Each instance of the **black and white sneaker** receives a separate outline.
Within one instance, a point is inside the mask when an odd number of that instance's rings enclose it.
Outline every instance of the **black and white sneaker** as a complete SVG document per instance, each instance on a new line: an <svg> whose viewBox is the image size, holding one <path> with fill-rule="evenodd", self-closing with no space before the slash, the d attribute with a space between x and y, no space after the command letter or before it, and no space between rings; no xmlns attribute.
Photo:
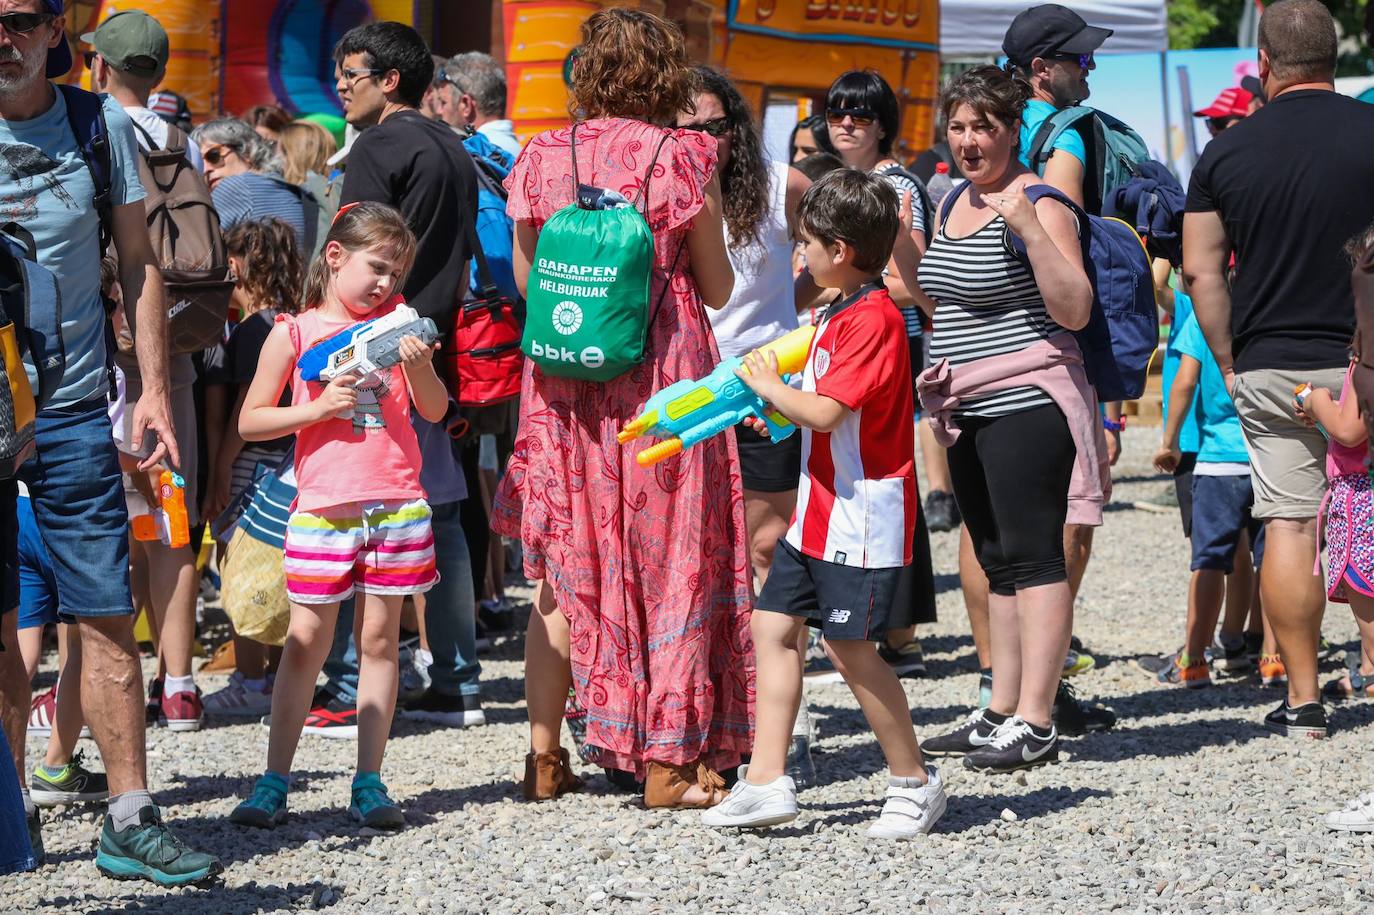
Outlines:
<svg viewBox="0 0 1374 915"><path fill-rule="evenodd" d="M991 743L964 756L964 767L980 771L1000 773L1044 765L1058 759L1058 734L1052 723L1048 729L1038 729L1014 715L1001 725L994 734Z"/></svg>
<svg viewBox="0 0 1374 915"><path fill-rule="evenodd" d="M1114 726L1117 720L1115 713L1110 709L1097 704L1089 704L1078 699L1076 691L1073 686L1061 680L1058 687L1052 713L1052 721L1058 733L1068 737L1080 737L1087 733L1108 730Z"/></svg>
<svg viewBox="0 0 1374 915"><path fill-rule="evenodd" d="M1269 731L1284 737L1303 737L1320 740L1328 735L1327 718L1323 705L1319 702L1308 703L1295 708L1290 708L1286 699L1265 717L1264 724Z"/></svg>
<svg viewBox="0 0 1374 915"><path fill-rule="evenodd" d="M402 716L407 719L427 721L450 727L469 727L486 725L486 720L478 695L464 695L452 696L440 693L432 686L421 695L405 704Z"/></svg>
<svg viewBox="0 0 1374 915"><path fill-rule="evenodd" d="M1256 662L1250 658L1244 636L1240 635L1231 638L1219 633L1206 653L1207 659L1215 670L1232 675L1246 673L1254 668Z"/></svg>
<svg viewBox="0 0 1374 915"><path fill-rule="evenodd" d="M971 713L960 726L951 732L933 737L920 744L923 755L935 757L961 756L990 745L997 729L1009 719L987 709L980 708Z"/></svg>

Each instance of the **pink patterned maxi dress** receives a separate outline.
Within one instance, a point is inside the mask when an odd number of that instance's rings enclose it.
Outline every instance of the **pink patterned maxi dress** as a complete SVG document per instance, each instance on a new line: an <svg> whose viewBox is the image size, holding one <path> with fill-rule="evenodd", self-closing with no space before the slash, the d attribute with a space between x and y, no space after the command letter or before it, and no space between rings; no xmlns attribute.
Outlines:
<svg viewBox="0 0 1374 915"><path fill-rule="evenodd" d="M644 776L647 761L686 765L698 760L718 769L735 765L751 746L755 664L749 630L751 583L739 462L733 435L719 435L649 469L639 467L634 458L642 443L622 447L615 436L654 392L673 382L707 374L719 359L684 241L716 162L716 141L702 132L675 131L654 160L664 129L630 119L595 119L578 125L578 174L583 183L611 189L634 201L653 159L646 206L657 253L649 304L654 316L642 365L604 384L550 377L528 365L523 383L519 427L513 456L494 502L492 528L523 541L526 577L551 583L559 610L570 620L572 674L577 697L586 714L586 743L600 749L603 764ZM536 135L523 151L507 181L509 216L539 226L574 199L568 128ZM663 283L676 256L677 263L665 296Z"/></svg>

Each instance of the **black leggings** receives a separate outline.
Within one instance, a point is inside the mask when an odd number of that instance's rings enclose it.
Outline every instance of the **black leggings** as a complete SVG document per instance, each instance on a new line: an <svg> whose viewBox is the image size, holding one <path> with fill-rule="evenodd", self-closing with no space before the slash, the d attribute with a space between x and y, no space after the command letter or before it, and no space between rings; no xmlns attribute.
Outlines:
<svg viewBox="0 0 1374 915"><path fill-rule="evenodd" d="M960 417L957 422L962 434L949 450L949 464L954 493L978 559L988 579L991 593L1011 597L1020 589L1067 580L1063 542L1069 487L1076 451L1065 417L1055 405L1047 405L997 418Z"/></svg>

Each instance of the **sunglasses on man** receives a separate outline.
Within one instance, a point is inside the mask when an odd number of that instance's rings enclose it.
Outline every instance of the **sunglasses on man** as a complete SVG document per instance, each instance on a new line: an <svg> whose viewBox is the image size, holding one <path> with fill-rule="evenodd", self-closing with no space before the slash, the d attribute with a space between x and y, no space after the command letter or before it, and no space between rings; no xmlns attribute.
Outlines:
<svg viewBox="0 0 1374 915"><path fill-rule="evenodd" d="M728 134L731 126L728 117L723 116L703 123L677 125L677 129L703 132L715 138L720 138Z"/></svg>
<svg viewBox="0 0 1374 915"><path fill-rule="evenodd" d="M10 13L0 15L0 24L9 34L28 34L39 26L52 21L56 17L46 13Z"/></svg>
<svg viewBox="0 0 1374 915"><path fill-rule="evenodd" d="M1094 52L1089 52L1085 54L1056 54L1048 55L1048 59L1067 61L1076 61L1081 70L1088 70L1093 68L1095 64L1094 56Z"/></svg>
<svg viewBox="0 0 1374 915"><path fill-rule="evenodd" d="M877 120L876 113L870 108L831 108L826 111L825 117L828 124L834 126L840 126L847 116L856 127L869 127Z"/></svg>

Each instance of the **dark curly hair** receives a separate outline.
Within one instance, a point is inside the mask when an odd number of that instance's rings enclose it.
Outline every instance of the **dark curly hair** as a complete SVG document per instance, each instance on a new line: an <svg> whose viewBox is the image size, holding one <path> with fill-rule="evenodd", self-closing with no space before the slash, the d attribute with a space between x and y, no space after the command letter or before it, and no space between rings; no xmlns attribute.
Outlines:
<svg viewBox="0 0 1374 915"><path fill-rule="evenodd" d="M295 314L299 309L305 274L305 267L294 230L280 218L238 223L223 234L227 253L241 261L242 271L238 277L238 285L255 304Z"/></svg>
<svg viewBox="0 0 1374 915"><path fill-rule="evenodd" d="M993 118L1009 129L1018 123L1032 93L1031 84L1002 67L987 65L968 70L955 78L941 92L939 100L939 114L943 123L947 123L953 112L962 104L967 104L981 115Z"/></svg>
<svg viewBox="0 0 1374 915"><path fill-rule="evenodd" d="M742 248L759 241L759 228L766 215L770 200L769 165L765 158L760 136L749 106L729 79L711 67L697 66L692 69L698 83L698 92L709 93L718 99L730 124L731 152L730 161L720 173L724 218L732 248Z"/></svg>
<svg viewBox="0 0 1374 915"><path fill-rule="evenodd" d="M574 118L627 117L659 125L672 125L678 112L695 110L692 101L695 89L683 35L677 25L653 13L636 9L606 8L591 15L582 25L582 39L571 70L569 110Z"/></svg>

